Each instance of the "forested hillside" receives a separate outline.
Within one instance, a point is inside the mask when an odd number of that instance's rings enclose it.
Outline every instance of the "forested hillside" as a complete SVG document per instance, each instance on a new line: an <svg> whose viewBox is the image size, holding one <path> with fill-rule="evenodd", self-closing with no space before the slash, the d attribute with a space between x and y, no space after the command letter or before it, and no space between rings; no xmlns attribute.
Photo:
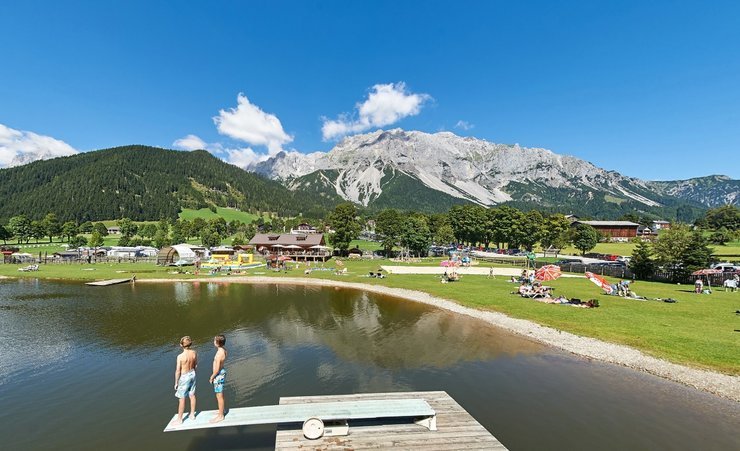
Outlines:
<svg viewBox="0 0 740 451"><path fill-rule="evenodd" d="M224 162L205 151L183 152L144 146L125 146L37 162L22 166L0 170L0 221L23 213L32 219L40 219L49 212L56 213L61 221L71 220L80 221L110 219L126 217L136 220L157 220L161 218L176 218L181 208L202 208L212 206L233 207L252 212L263 211L276 212L282 216L321 216L336 203L336 198L326 195L313 195L300 191L290 191L281 184Z"/></svg>

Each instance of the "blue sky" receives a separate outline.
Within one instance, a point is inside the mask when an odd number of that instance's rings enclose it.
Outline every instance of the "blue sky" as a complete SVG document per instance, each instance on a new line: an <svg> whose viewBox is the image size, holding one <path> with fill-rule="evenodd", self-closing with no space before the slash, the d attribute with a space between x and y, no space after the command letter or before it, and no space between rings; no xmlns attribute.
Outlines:
<svg viewBox="0 0 740 451"><path fill-rule="evenodd" d="M4 3L0 17L1 66L0 75L0 147L7 155L22 146L49 146L59 154L130 144L188 147L194 135L216 154L240 161L282 149L304 151L329 150L343 134L395 127L432 132L444 130L497 142L544 148L585 159L605 168L647 179L674 179L722 173L739 179L740 119L740 5L736 2L585 1L579 2L390 2L245 2L174 2L26 1Z"/></svg>

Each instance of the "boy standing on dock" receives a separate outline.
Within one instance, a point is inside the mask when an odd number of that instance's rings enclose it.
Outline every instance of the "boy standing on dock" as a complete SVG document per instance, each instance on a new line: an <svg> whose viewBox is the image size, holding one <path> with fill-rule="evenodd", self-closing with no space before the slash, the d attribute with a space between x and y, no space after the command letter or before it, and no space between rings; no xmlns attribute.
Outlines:
<svg viewBox="0 0 740 451"><path fill-rule="evenodd" d="M189 396L191 409L190 416L191 419L195 419L196 413L196 399L195 395L196 385L196 379L195 370L197 366L197 351L190 349L193 340L188 336L183 336L180 341L180 345L182 349L182 353L178 355L176 360L175 381L174 387L176 391L175 396L179 399L178 412L178 416L174 423L176 425L182 424L185 405L185 397Z"/></svg>
<svg viewBox="0 0 740 451"><path fill-rule="evenodd" d="M210 423L216 423L224 420L225 404L223 392L223 387L225 382L226 372L224 365L227 355L227 351L225 348L226 339L224 335L218 335L214 337L214 346L217 348L213 363L213 371L209 381L214 385L214 390L218 405L218 412L216 416L210 420Z"/></svg>

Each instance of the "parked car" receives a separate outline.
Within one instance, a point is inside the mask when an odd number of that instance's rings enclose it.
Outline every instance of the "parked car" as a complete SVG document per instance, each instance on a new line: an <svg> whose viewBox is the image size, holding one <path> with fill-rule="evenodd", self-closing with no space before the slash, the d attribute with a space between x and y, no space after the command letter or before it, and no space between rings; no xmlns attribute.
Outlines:
<svg viewBox="0 0 740 451"><path fill-rule="evenodd" d="M579 259L562 259L557 261L553 264L558 265L579 264L583 261Z"/></svg>
<svg viewBox="0 0 740 451"><path fill-rule="evenodd" d="M719 263L711 266L714 269L718 269L724 272L735 272L740 271L740 266L735 265L728 263Z"/></svg>

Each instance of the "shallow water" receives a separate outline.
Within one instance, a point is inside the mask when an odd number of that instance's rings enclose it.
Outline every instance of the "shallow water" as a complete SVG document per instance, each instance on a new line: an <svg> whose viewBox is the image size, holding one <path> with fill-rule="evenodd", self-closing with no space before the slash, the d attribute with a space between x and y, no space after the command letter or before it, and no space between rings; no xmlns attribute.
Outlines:
<svg viewBox="0 0 740 451"><path fill-rule="evenodd" d="M0 282L0 447L5 450L62 449L189 449L273 449L275 426L229 428L164 434L162 430L177 407L172 388L178 337L190 334L200 355L198 410L216 409L208 381L213 350L211 336L223 331L227 337L229 379L225 391L228 406L276 404L281 396L420 390L446 390L509 449L704 449L740 450L740 404L627 369L578 358L504 332L475 320L404 300L351 290L296 286L201 283L143 284L98 288L76 283L60 283L23 280Z"/></svg>

